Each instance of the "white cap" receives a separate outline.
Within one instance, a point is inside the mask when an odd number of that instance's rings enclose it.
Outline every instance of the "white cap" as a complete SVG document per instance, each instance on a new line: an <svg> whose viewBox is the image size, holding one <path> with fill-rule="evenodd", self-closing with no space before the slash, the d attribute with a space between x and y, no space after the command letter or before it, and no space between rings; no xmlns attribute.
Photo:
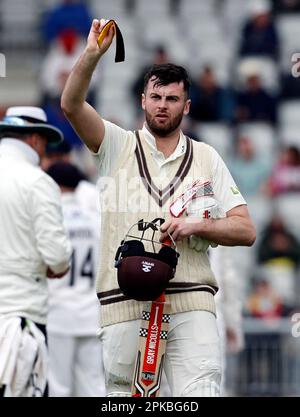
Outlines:
<svg viewBox="0 0 300 417"><path fill-rule="evenodd" d="M31 106L16 106L12 107L9 107L6 112L6 116L27 117L33 118L37 120L39 120L43 122L47 122L47 117L45 112L42 108Z"/></svg>
<svg viewBox="0 0 300 417"><path fill-rule="evenodd" d="M54 126L47 123L47 116L45 112L42 108L30 106L16 106L7 108L6 114L2 121L0 121L0 133L3 134L6 132L37 132L45 136L49 143L58 144L63 140L63 133L59 129Z"/></svg>

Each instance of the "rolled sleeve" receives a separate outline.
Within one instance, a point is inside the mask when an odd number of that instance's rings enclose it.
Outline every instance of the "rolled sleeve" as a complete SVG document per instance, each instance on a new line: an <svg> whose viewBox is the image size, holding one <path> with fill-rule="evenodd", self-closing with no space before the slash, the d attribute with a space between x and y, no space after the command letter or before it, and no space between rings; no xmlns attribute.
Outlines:
<svg viewBox="0 0 300 417"><path fill-rule="evenodd" d="M107 176L111 174L117 163L118 159L126 145L127 134L128 132L120 127L106 120L103 120L105 128L105 134L102 142L99 148L97 153L91 153L98 158L99 164L99 172L100 176Z"/></svg>
<svg viewBox="0 0 300 417"><path fill-rule="evenodd" d="M46 175L36 181L32 188L30 205L32 211L34 235L36 239L37 249L46 265L50 267L53 272L58 274L64 272L69 266L71 254L71 245L66 233L63 223L63 218L62 211L60 190L54 181Z"/></svg>

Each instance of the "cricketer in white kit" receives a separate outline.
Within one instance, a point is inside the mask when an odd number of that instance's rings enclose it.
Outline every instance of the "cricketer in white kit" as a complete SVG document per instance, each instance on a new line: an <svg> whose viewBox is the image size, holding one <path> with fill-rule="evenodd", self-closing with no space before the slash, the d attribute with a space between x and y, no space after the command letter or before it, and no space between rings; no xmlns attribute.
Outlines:
<svg viewBox="0 0 300 417"><path fill-rule="evenodd" d="M51 281L50 286L49 314L48 323L50 367L49 378L49 396L72 397L76 396L93 397L105 397L104 378L102 371L102 355L101 346L96 337L96 332L99 325L99 313L100 309L95 290L95 277L97 266L99 247L99 213L87 207L86 201L80 201L83 194L77 192L79 181L75 180L77 173L75 167L67 163L55 163L48 172L58 183L61 187L63 192L62 197L64 224L69 236L73 250L72 255L71 269L67 275L59 281Z"/></svg>

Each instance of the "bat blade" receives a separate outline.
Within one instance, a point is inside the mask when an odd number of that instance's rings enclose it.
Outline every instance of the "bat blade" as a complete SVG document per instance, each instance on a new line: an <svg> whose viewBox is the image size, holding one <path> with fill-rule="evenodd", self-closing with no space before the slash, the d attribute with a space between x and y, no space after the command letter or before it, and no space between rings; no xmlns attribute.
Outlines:
<svg viewBox="0 0 300 417"><path fill-rule="evenodd" d="M155 301L147 303L144 306L139 334L139 340L138 349L135 366L134 376L132 384L132 397L157 397L159 393L165 352L170 318L170 304L165 302L164 297Z"/></svg>

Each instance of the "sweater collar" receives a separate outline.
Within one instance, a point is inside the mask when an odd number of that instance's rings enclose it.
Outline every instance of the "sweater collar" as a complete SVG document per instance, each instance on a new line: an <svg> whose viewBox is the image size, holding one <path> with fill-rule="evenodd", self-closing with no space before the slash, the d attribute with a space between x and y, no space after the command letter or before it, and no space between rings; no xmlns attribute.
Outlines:
<svg viewBox="0 0 300 417"><path fill-rule="evenodd" d="M185 154L187 145L186 142L186 138L182 131L180 131L180 135L178 143L173 153L167 158L165 162L169 161L174 160ZM146 123L145 122L142 129L141 129L145 139L148 144L153 152L155 152L158 156L158 154L162 154L162 152L158 151L155 138L148 129L146 125Z"/></svg>

